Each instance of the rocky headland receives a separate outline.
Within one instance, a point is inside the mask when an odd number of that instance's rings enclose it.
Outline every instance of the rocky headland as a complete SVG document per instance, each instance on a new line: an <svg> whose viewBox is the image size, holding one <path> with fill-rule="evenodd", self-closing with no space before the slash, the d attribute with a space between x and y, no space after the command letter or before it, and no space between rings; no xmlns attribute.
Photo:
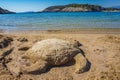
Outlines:
<svg viewBox="0 0 120 80"><path fill-rule="evenodd" d="M0 14L11 14L16 12L12 12L8 10L4 9L0 7Z"/></svg>
<svg viewBox="0 0 120 80"><path fill-rule="evenodd" d="M116 8L105 8L101 6L97 5L83 4L69 4L67 5L55 6L51 6L43 10L43 12L119 12L120 10L120 9Z"/></svg>

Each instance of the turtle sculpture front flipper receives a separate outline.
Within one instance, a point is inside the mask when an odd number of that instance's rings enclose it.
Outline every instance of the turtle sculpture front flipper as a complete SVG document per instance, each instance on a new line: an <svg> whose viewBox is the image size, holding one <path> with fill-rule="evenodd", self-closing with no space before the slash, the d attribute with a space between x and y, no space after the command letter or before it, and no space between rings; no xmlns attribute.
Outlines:
<svg viewBox="0 0 120 80"><path fill-rule="evenodd" d="M27 67L27 66L22 69L21 72L31 74L37 74L44 73L46 70L48 65L46 61L40 59L40 60L35 63L32 65Z"/></svg>

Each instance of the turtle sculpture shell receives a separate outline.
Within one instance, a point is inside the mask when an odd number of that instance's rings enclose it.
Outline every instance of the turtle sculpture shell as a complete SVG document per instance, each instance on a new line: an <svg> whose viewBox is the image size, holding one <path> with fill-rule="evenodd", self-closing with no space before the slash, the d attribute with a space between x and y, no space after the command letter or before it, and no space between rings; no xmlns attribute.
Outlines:
<svg viewBox="0 0 120 80"><path fill-rule="evenodd" d="M48 39L44 40L43 40L39 42L38 42L30 49L26 52L24 56L28 57L33 63L39 60L40 59L41 59L48 62L49 65L60 65L64 64L74 57L76 54L80 52L79 49L75 48L71 43L70 45L70 42L64 40L58 39Z"/></svg>

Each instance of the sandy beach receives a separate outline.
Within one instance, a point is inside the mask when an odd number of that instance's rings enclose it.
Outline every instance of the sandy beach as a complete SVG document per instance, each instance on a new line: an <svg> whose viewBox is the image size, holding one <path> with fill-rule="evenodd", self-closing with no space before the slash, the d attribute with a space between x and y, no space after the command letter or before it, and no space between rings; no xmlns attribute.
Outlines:
<svg viewBox="0 0 120 80"><path fill-rule="evenodd" d="M120 29L89 29L85 30L83 29L81 30L77 29L75 30L56 30L38 31L40 30L34 31L23 31L5 32L1 30L0 31L0 80L120 80ZM29 74L23 74L19 77L17 77L13 76L9 70L7 68L7 64L8 64L15 60L14 59L21 55L22 55L29 49L37 42L46 39L52 39L50 38L54 38L66 40L72 42L70 43L74 43L75 40L79 41L82 45L80 48L85 54L86 58L89 60L90 64L90 68L86 72L79 74L75 74L74 71L74 67L75 67L74 63L70 62L62 66L58 66L50 68L47 72L40 74L35 75ZM4 62L1 57L4 55Z"/></svg>

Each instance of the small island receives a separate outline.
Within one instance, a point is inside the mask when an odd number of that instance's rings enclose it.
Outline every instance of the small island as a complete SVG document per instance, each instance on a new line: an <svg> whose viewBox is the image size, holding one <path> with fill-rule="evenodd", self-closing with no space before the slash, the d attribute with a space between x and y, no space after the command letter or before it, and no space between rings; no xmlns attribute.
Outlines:
<svg viewBox="0 0 120 80"><path fill-rule="evenodd" d="M12 12L8 10L4 9L0 7L0 14L11 14L16 12Z"/></svg>
<svg viewBox="0 0 120 80"><path fill-rule="evenodd" d="M120 12L120 9L116 8L105 8L101 6L97 5L83 4L70 4L66 5L56 6L51 6L43 10L43 12Z"/></svg>

